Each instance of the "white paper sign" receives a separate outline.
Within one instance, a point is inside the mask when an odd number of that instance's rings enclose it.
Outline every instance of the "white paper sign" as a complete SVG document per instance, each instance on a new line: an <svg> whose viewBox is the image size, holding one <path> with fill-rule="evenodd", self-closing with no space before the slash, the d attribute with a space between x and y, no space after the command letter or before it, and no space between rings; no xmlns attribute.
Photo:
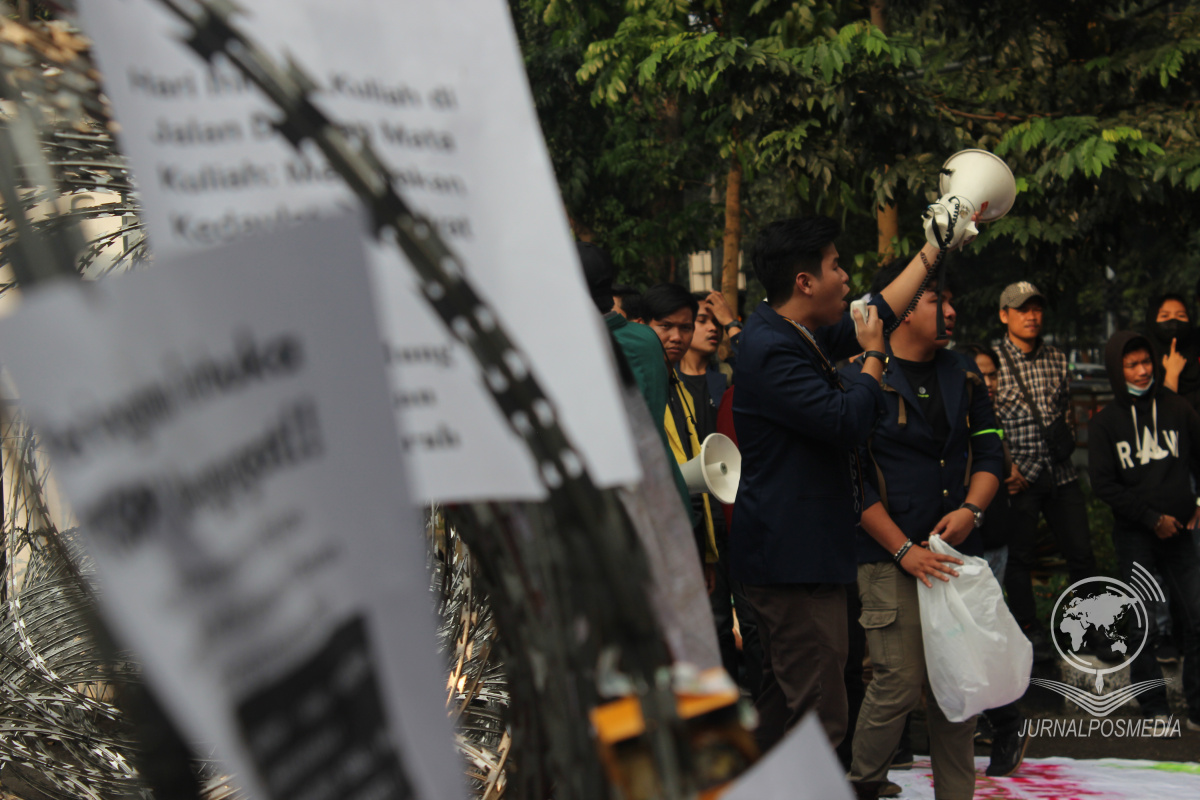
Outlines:
<svg viewBox="0 0 1200 800"><path fill-rule="evenodd" d="M149 681L188 737L214 746L258 797L280 799L460 797L459 769L444 709L444 679L438 664L420 521L407 495L370 300L360 220L342 218L156 265L156 270L96 284L63 284L31 294L18 314L0 321L0 350L95 559L99 599L116 636L137 653Z"/></svg>
<svg viewBox="0 0 1200 800"><path fill-rule="evenodd" d="M789 800L853 800L854 794L844 776L844 772L816 715L809 714L723 795L723 800L773 800L780 797Z"/></svg>
<svg viewBox="0 0 1200 800"><path fill-rule="evenodd" d="M346 129L368 140L390 167L406 200L435 221L442 235L465 263L471 279L526 355L598 485L609 486L635 481L639 474L606 334L586 290L532 104L507 6L502 0L341 0L243 0L239 23L274 55L290 54L323 88L316 99ZM316 151L299 154L271 126L278 113L221 57L210 68L180 41L183 25L153 0L83 0L81 11L121 127L120 140L138 179L152 247L158 255L187 252L310 219L357 202ZM483 387L476 363L416 292L411 269L396 247L378 247L371 254L376 301L390 363L401 442L411 459L415 492L424 501L543 497L532 459Z"/></svg>

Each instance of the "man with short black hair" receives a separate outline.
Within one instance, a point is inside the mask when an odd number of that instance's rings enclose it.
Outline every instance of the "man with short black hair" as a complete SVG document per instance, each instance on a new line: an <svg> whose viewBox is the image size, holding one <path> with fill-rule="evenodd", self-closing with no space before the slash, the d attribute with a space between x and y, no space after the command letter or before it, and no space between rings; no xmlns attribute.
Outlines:
<svg viewBox="0 0 1200 800"><path fill-rule="evenodd" d="M697 419L701 410L692 394L681 382L675 368L691 346L699 303L688 291L678 284L664 283L651 287L642 295L642 307L647 325L659 338L671 367L665 424L668 441L678 463L683 464L699 454L701 439ZM715 580L715 564L718 559L715 538L714 513L708 493L692 494L692 505L696 522L696 536L705 566L706 581L711 593ZM712 420L715 431L715 412Z"/></svg>
<svg viewBox="0 0 1200 800"><path fill-rule="evenodd" d="M644 326L631 323L613 310L612 282L616 274L615 268L606 250L590 242L576 242L576 247L593 302L604 317L605 324L625 363L629 367L669 454L670 445L664 423L664 414L667 407L670 371L661 343L656 335ZM684 506L691 509L686 485L677 465L672 457L673 476Z"/></svg>
<svg viewBox="0 0 1200 800"><path fill-rule="evenodd" d="M692 293L699 305L695 318L692 338L688 349L676 365L677 374L695 400L699 435L702 441L707 435L716 432L716 414L726 390L731 383L733 369L717 358L717 352L724 337L724 327L718 321L708 294Z"/></svg>
<svg viewBox="0 0 1200 800"><path fill-rule="evenodd" d="M650 287L641 297L643 320L658 336L671 364L678 363L690 346L694 330L696 315L699 309L699 303L683 286L671 283L663 283Z"/></svg>
<svg viewBox="0 0 1200 800"><path fill-rule="evenodd" d="M629 285L613 283L611 288L613 303L613 310L617 313L629 319L635 318L629 312L633 309L626 308L627 301L631 299L637 300L639 296L638 290Z"/></svg>
<svg viewBox="0 0 1200 800"><path fill-rule="evenodd" d="M896 280L870 301L865 319L845 313L849 276L840 266L835 245L838 225L826 216L774 221L761 231L751 251L751 264L768 297L750 315L743 330L734 377L733 416L742 457L742 470L730 535L731 574L746 585L746 592L756 612L765 659L763 683L756 705L761 719L756 735L762 749L770 748L810 710L816 710L833 747L837 748L847 729L847 699L843 676L848 647L846 585L856 580L854 530L862 510L862 469L856 454L886 407L879 383L884 363L884 331L929 278L939 250L927 244ZM842 379L833 362L865 350L867 359L859 375Z"/></svg>
<svg viewBox="0 0 1200 800"><path fill-rule="evenodd" d="M1066 560L1072 583L1096 574L1085 500L1070 455L1074 440L1066 356L1041 338L1046 298L1031 282L1023 281L1007 286L999 298L999 317L1007 331L997 347L1000 358L996 413L1007 438L1014 466L1005 481L1013 513L1005 584L1012 613L1033 644L1036 661L1053 659L1053 650L1038 623L1030 573L1034 562L1038 516L1043 514Z"/></svg>
<svg viewBox="0 0 1200 800"><path fill-rule="evenodd" d="M732 314L720 293L692 293L699 305L690 347L677 365L676 373L694 400L697 435L702 444L708 435L718 432L717 417L732 377L732 369L716 356L726 331L732 331L731 347L739 337L741 327ZM740 584L729 576L728 531L724 513L713 513L714 535L718 557L711 603L723 664L730 675L756 697L762 671L762 655L754 616ZM734 628L734 610L735 606L742 641L741 660L739 656ZM741 677L740 664L745 665L745 675Z"/></svg>
<svg viewBox="0 0 1200 800"><path fill-rule="evenodd" d="M887 346L889 358L882 380L887 410L860 456L869 464L865 506L857 539L858 586L873 672L855 728L850 780L856 787L884 782L905 725L905 716L917 707L928 684L917 581L931 587L931 580L953 581L960 560L925 549L929 536L936 535L967 556L983 556L983 541L978 529L1001 481L1003 450L991 403L974 362L946 348L956 320L948 285L925 289L913 311L890 336ZM941 800L971 800L975 784L974 748L975 718L950 723L930 691L926 704L935 793ZM876 292L898 277L899 266L883 268L875 278ZM1014 729L1019 745L1007 772L1017 769L1026 740ZM947 336L939 339L938 308L942 310ZM854 362L842 373L855 376L863 367Z"/></svg>

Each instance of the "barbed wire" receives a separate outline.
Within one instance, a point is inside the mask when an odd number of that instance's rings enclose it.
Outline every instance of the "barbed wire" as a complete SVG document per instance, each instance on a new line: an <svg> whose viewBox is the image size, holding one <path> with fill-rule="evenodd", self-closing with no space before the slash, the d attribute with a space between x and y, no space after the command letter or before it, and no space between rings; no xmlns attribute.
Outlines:
<svg viewBox="0 0 1200 800"><path fill-rule="evenodd" d="M448 659L447 707L458 725L457 744L468 760L472 791L491 800L515 789L519 797L608 798L585 712L598 701L602 655L628 673L648 721L663 798L686 795L686 747L674 713L666 649L646 602L647 568L631 526L612 491L597 489L560 426L554 409L496 316L472 288L461 264L428 221L408 209L374 152L347 139L308 99L313 84L295 64L281 68L231 25L232 4L162 2L192 25L191 45L206 58L228 57L281 108L280 129L294 145L312 140L372 213L381 236L402 249L420 277L422 292L453 334L472 350L491 395L536 459L550 500L542 504L474 504L431 514L432 580L441 600L442 636ZM150 796L135 766L139 742L112 699L122 682L137 682L136 665L111 658L87 635L92 606L85 578L88 568L72 534L55 529L43 501L46 478L26 430L5 436L7 462L25 479L6 507L5 630L0 649L0 692L0 732L8 714L16 719L10 749L0 748L6 776L21 775L28 785L52 798ZM6 216L0 230L0 259L37 281L48 266L95 279L149 259L134 181L111 136L112 125L81 36L67 25L23 26L6 19L0 26L0 82L20 113L0 116L0 141L10 157L0 165ZM238 798L237 783L209 767L199 768L205 798ZM79 746L59 745L65 723L79 732ZM0 281L0 294L20 284Z"/></svg>
<svg viewBox="0 0 1200 800"><path fill-rule="evenodd" d="M583 458L565 435L553 406L495 312L474 289L461 261L445 244L434 225L405 202L393 184L390 173L368 142L351 137L311 100L317 84L294 60L281 65L234 22L236 6L226 0L157 0L188 26L185 43L206 62L225 57L280 111L274 127L298 150L305 141L314 144L370 213L380 239L400 247L417 276L422 294L453 336L469 348L478 363L483 382L510 425L534 458L549 500L538 505L475 505L459 509L453 518L462 536L478 553L496 606L510 669L532 680L514 684L514 701L521 699L539 720L549 769L560 797L599 798L609 795L584 716L600 699L601 662L620 664L639 698L663 799L687 795L688 745L675 711L667 649L647 602L649 569L633 528L613 491L599 489L589 477ZM519 685L543 695L557 682L556 703L517 692ZM526 539L510 538L511 546L495 548L497 539L519 527ZM508 626L501 611L512 612Z"/></svg>

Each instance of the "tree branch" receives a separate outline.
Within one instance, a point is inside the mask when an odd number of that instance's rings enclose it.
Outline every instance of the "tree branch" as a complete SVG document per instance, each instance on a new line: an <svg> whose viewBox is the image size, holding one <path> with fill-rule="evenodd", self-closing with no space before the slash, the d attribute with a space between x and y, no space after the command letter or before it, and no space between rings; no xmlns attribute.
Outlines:
<svg viewBox="0 0 1200 800"><path fill-rule="evenodd" d="M969 112L953 108L943 104L938 104L934 106L940 111L950 115L976 120L985 121L1020 123L1036 118L1049 118L1066 116L1065 112L1032 113L1022 116L1009 114L1005 112L994 112L990 114L982 114Z"/></svg>

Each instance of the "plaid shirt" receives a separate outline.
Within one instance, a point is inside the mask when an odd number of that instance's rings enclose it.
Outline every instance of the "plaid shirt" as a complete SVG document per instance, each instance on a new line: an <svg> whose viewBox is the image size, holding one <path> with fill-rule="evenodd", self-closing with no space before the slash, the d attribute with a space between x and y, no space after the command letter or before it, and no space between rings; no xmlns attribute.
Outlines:
<svg viewBox="0 0 1200 800"><path fill-rule="evenodd" d="M1032 483L1048 468L1055 485L1059 486L1076 479L1076 471L1070 461L1051 463L1049 449L1041 430L1004 356L1008 355L1027 386L1046 426L1069 413L1069 394L1067 360L1061 351L1040 341L1030 354L1023 353L1006 335L996 349L1002 351L999 366L999 384L995 405L996 415L1004 430L1014 463L1027 482Z"/></svg>

